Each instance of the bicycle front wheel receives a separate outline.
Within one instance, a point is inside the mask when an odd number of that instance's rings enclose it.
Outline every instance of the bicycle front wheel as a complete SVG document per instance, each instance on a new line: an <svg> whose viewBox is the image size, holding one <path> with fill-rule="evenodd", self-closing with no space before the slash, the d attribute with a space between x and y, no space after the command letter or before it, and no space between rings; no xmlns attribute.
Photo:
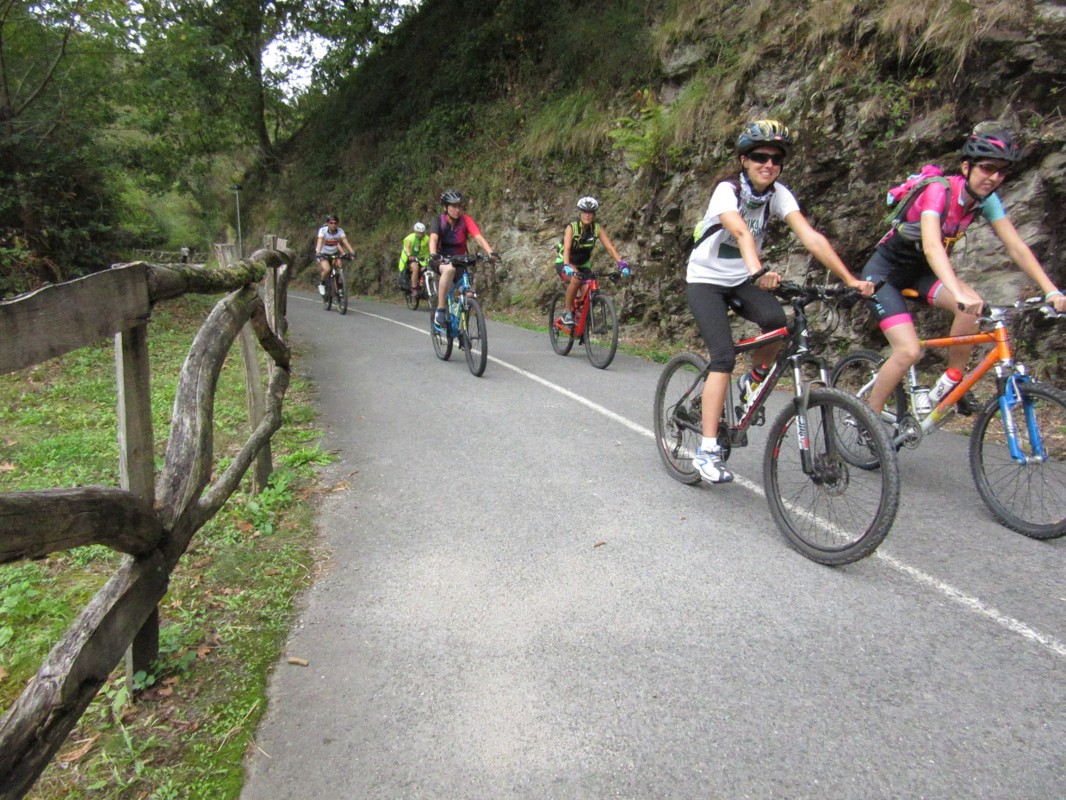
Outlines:
<svg viewBox="0 0 1066 800"><path fill-rule="evenodd" d="M618 340L618 325L615 305L612 298L598 293L591 298L584 333L584 342L587 355L593 366L604 369L609 365L615 356Z"/></svg>
<svg viewBox="0 0 1066 800"><path fill-rule="evenodd" d="M970 463L972 476L980 496L998 521L1013 530L1035 539L1051 539L1066 535L1066 392L1041 382L1018 382L1019 401L1007 412L1012 419L1022 459L1013 457L1009 449L1006 422L997 397L977 417L970 441Z"/></svg>
<svg viewBox="0 0 1066 800"><path fill-rule="evenodd" d="M833 367L830 378L830 385L866 402L878 372L885 360L879 353L868 350L857 350L848 354ZM840 430L840 445L844 455L852 465L864 469L877 468L878 461L868 442L860 433L857 425L853 423ZM894 431L896 422L907 408L906 396L901 384L897 386L887 400L881 416L882 420Z"/></svg>
<svg viewBox="0 0 1066 800"><path fill-rule="evenodd" d="M348 288L346 284L346 277L344 271L341 270L336 273L336 298L339 311L341 315L345 315L348 309Z"/></svg>
<svg viewBox="0 0 1066 800"><path fill-rule="evenodd" d="M800 430L799 400L794 400L776 419L770 431L764 458L764 482L771 515L790 544L803 555L823 565L848 564L870 555L885 538L894 521L899 504L900 482L897 457L882 423L864 403L842 391L833 389L812 389L805 414L807 427L805 437ZM879 463L877 469L855 469L843 452L841 441L852 427L862 435ZM809 467L805 469L800 444L803 439L809 442Z"/></svg>
<svg viewBox="0 0 1066 800"><path fill-rule="evenodd" d="M463 338L463 342L469 369L474 376L479 377L483 374L486 368L488 355L487 334L484 316L477 299L471 298L467 300L468 305L465 315L464 323L461 327L460 334Z"/></svg>
<svg viewBox="0 0 1066 800"><path fill-rule="evenodd" d="M704 383L701 376L707 365L706 359L696 353L683 352L670 360L661 374L657 384L654 402L654 424L658 452L668 473L677 481L691 485L699 483L700 475L692 463L700 444L702 420L701 399Z"/></svg>
<svg viewBox="0 0 1066 800"><path fill-rule="evenodd" d="M563 326L560 319L565 309L565 297L563 293L558 293L553 297L548 320L548 326L549 336L554 352L563 356L567 355L574 345L573 326Z"/></svg>
<svg viewBox="0 0 1066 800"><path fill-rule="evenodd" d="M453 347L453 340L450 329L450 321L446 322L445 329L441 332L434 323L435 313L433 309L433 303L430 303L431 309L429 316L429 325L430 333L436 355L439 359L447 361L451 355Z"/></svg>

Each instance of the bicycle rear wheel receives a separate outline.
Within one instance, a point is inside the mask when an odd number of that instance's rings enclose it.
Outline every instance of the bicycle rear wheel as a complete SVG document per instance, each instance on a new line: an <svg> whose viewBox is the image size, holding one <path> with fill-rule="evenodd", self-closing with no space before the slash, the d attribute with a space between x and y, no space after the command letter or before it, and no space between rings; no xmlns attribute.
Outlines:
<svg viewBox="0 0 1066 800"><path fill-rule="evenodd" d="M446 326L444 331L439 330L434 322L435 312L431 303L431 311L429 315L429 329L435 352L438 358L445 361L449 359L451 355L453 347L453 340L450 328L450 321L446 322Z"/></svg>
<svg viewBox="0 0 1066 800"><path fill-rule="evenodd" d="M616 310L613 299L608 296L597 293L591 299L583 336L587 355L593 366L604 369L609 365L615 356L618 340L618 326Z"/></svg>
<svg viewBox="0 0 1066 800"><path fill-rule="evenodd" d="M469 369L474 376L479 377L483 374L486 368L488 355L487 334L484 315L477 300L469 297L464 323L460 328L460 336L464 337L463 344Z"/></svg>
<svg viewBox="0 0 1066 800"><path fill-rule="evenodd" d="M341 315L345 315L348 309L348 288L346 284L346 278L344 270L338 270L335 275L336 285L336 298L339 311Z"/></svg>
<svg viewBox="0 0 1066 800"><path fill-rule="evenodd" d="M987 405L977 418L970 440L970 468L976 487L986 505L998 521L1013 530L1035 539L1051 539L1066 535L1066 391L1038 382L1016 383L1021 400L1008 410L1016 429L1017 443L1025 459L1025 464L1013 458L1009 450L1004 418L997 398ZM1037 455L1039 443L1043 455Z"/></svg>
<svg viewBox="0 0 1066 800"><path fill-rule="evenodd" d="M707 365L706 359L696 353L683 352L670 360L659 377L654 398L654 421L657 449L667 471L674 480L691 485L699 483L700 475L692 463L700 444L702 419L701 398L704 382L700 376Z"/></svg>
<svg viewBox="0 0 1066 800"><path fill-rule="evenodd" d="M765 490L772 517L790 544L803 555L821 564L840 565L851 563L871 554L885 538L894 521L899 504L900 482L897 457L882 423L864 403L842 391L833 389L812 389L809 394L806 438L809 442L812 467L811 475L804 472L798 435L799 401L795 399L774 421L767 443L764 461ZM880 464L877 470L854 469L841 450L841 428L856 426Z"/></svg>
<svg viewBox="0 0 1066 800"><path fill-rule="evenodd" d="M565 310L565 295L560 292L553 297L548 320L549 337L554 351L558 354L564 356L570 352L574 343L573 326L560 326L560 318Z"/></svg>
<svg viewBox="0 0 1066 800"><path fill-rule="evenodd" d="M868 350L857 350L848 354L833 367L830 378L830 385L866 402L875 378L885 359L879 353ZM849 463L862 469L872 469L877 467L878 463L868 441L860 433L856 424L852 422L839 430L842 452ZM896 429L896 422L907 409L906 395L901 384L897 386L886 402L881 418L890 431L890 437Z"/></svg>

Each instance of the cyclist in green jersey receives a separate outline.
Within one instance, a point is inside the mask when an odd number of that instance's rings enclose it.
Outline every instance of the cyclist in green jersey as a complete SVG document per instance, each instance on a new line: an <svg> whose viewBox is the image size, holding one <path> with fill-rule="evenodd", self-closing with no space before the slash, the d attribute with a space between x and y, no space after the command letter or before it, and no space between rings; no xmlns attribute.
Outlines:
<svg viewBox="0 0 1066 800"><path fill-rule="evenodd" d="M421 267L429 259L429 236L423 223L419 221L414 224L412 233L407 235L403 240L401 252L398 263L398 269L401 273L406 269L410 269L410 291L412 296L418 296Z"/></svg>

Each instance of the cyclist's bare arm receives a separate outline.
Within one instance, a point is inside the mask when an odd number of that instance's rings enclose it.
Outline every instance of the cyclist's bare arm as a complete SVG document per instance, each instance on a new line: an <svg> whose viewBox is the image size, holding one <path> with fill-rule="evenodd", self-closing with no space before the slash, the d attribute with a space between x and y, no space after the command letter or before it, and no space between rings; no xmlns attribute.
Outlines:
<svg viewBox="0 0 1066 800"><path fill-rule="evenodd" d="M979 315L984 302L977 293L959 279L951 263L944 243L940 216L933 213L923 213L920 218L922 245L923 253L930 268L954 299L968 314Z"/></svg>
<svg viewBox="0 0 1066 800"><path fill-rule="evenodd" d="M599 240L615 262L618 262L622 260L618 252L606 231L602 226L599 231Z"/></svg>
<svg viewBox="0 0 1066 800"><path fill-rule="evenodd" d="M989 224L1004 245L1013 262L1032 280L1038 285L1057 312L1066 312L1066 297L1060 292L1014 226L1006 216Z"/></svg>

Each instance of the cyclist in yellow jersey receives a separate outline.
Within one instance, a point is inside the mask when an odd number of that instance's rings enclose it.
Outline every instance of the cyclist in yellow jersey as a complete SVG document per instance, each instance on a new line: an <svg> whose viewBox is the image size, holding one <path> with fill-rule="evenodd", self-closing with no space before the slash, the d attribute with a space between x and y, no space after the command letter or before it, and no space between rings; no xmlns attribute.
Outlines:
<svg viewBox="0 0 1066 800"><path fill-rule="evenodd" d="M413 297L418 294L421 269L422 265L429 259L429 236L423 223L419 221L415 223L412 233L407 235L403 240L402 248L398 263L398 269L401 273L406 269L410 268L410 291Z"/></svg>
<svg viewBox="0 0 1066 800"><path fill-rule="evenodd" d="M604 227L594 221L599 204L596 198L586 195L577 202L579 219L567 225L562 239L557 247L556 271L561 280L566 281L565 310L561 320L564 325L574 325L573 311L577 294L583 279L582 273L588 272L592 251L596 242L600 242L615 261L621 273L627 277L630 273L628 265L619 255Z"/></svg>

